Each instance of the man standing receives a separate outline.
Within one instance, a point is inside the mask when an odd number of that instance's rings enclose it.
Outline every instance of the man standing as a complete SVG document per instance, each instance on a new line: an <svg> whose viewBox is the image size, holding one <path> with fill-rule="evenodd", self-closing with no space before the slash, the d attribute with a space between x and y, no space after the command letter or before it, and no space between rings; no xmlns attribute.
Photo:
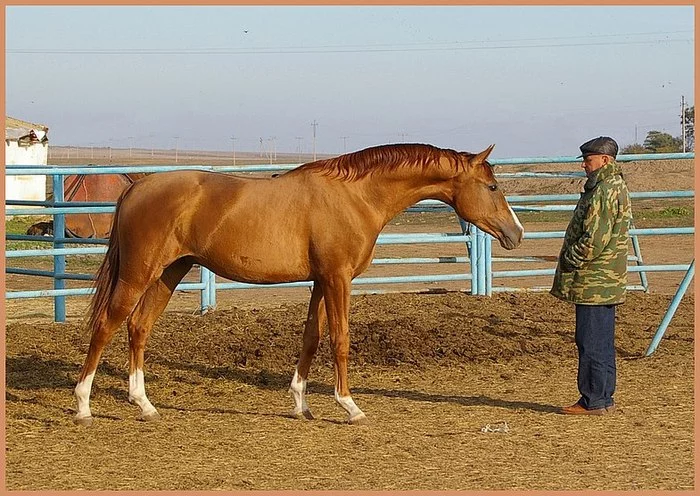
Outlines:
<svg viewBox="0 0 700 496"><path fill-rule="evenodd" d="M619 146L611 137L600 137L592 139L580 146L583 167L588 178L567 229L558 261L551 294L560 299L574 303L576 308L576 323L575 340L579 355L577 380L580 398L575 404L561 408L560 413L574 415L601 415L613 412L616 407L613 399L616 383L616 372L614 338L616 305L624 302L627 282L627 261L630 223L632 217L629 193L619 165L615 161Z"/></svg>

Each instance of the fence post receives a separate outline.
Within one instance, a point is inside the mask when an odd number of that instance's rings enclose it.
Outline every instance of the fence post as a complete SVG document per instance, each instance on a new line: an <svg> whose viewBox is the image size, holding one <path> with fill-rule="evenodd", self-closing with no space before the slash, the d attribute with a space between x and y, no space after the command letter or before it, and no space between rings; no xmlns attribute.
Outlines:
<svg viewBox="0 0 700 496"><path fill-rule="evenodd" d="M212 271L209 270L209 309L214 310L216 306L216 274Z"/></svg>
<svg viewBox="0 0 700 496"><path fill-rule="evenodd" d="M66 266L65 255L54 255L53 272L54 282L53 286L55 290L65 289L65 279L61 277L55 277L59 274L64 274L66 270ZM53 248L58 249L64 248L64 243L55 240L65 238L65 214L61 213L54 213L53 218L54 239ZM64 187L63 176L58 174L53 174L52 178L53 194L53 203L64 202ZM55 322L65 322L66 319L65 296L54 296L54 318Z"/></svg>
<svg viewBox="0 0 700 496"><path fill-rule="evenodd" d="M493 238L490 234L485 234L484 256L485 280L485 289L484 294L488 296L492 296L492 284L493 278L492 271L492 250Z"/></svg>
<svg viewBox="0 0 700 496"><path fill-rule="evenodd" d="M478 255L477 259L478 269L478 295L486 295L486 233L477 228L476 233L478 249Z"/></svg>
<svg viewBox="0 0 700 496"><path fill-rule="evenodd" d="M644 265L640 247L637 235L631 235L632 244L637 266ZM649 291L648 286L648 281L646 272L640 271L639 273L641 285L644 287L644 291L647 292ZM634 229L634 222L630 226L631 229Z"/></svg>
<svg viewBox="0 0 700 496"><path fill-rule="evenodd" d="M672 301L647 350L644 356L650 356L655 351L667 328L672 318L694 275L694 258L674 296Z"/></svg>
<svg viewBox="0 0 700 496"><path fill-rule="evenodd" d="M471 246L469 254L470 258L471 274L471 294L476 295L480 294L479 281L479 260L480 250L477 233L478 230L474 224L469 224L469 233L471 240Z"/></svg>
<svg viewBox="0 0 700 496"><path fill-rule="evenodd" d="M203 315L207 312L209 306L210 296L210 282L209 271L205 266L200 265L200 282L204 285L200 292L200 314Z"/></svg>

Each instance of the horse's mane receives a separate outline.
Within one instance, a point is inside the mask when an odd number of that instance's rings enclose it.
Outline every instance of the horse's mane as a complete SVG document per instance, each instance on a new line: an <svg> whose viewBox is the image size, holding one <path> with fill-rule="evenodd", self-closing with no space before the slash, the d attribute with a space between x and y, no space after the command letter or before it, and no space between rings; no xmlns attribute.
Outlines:
<svg viewBox="0 0 700 496"><path fill-rule="evenodd" d="M427 144L387 144L373 147L332 158L308 163L299 167L294 171L311 171L316 172L350 181L358 180L370 174L385 171L393 171L401 167L420 167L424 170L431 166L436 166L441 158L446 157L456 171L463 167L466 159L474 156L474 154L447 149L443 149Z"/></svg>

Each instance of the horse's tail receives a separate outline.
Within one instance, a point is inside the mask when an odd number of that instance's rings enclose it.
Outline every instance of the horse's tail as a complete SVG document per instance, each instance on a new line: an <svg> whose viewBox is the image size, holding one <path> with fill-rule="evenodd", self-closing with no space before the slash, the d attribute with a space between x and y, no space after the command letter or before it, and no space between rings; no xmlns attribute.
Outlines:
<svg viewBox="0 0 700 496"><path fill-rule="evenodd" d="M122 192L117 202L115 212L113 216L107 252L98 270L94 285L96 291L93 296L90 305L90 316L87 324L89 329L95 332L97 325L107 313L114 291L118 281L120 260L118 220L121 206L124 199L133 186L131 182Z"/></svg>

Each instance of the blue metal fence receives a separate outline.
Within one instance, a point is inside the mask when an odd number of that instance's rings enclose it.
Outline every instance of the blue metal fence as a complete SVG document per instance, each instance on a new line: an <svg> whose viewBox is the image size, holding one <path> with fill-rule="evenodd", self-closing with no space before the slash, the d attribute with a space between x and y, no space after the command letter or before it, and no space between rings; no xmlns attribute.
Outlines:
<svg viewBox="0 0 700 496"><path fill-rule="evenodd" d="M367 285L455 281L470 281L471 294L491 295L493 291L520 291L534 288L506 287L492 288L493 279L553 275L554 269L542 269L494 271L493 264L501 260L522 262L543 260L537 257L513 257L498 259L492 257L492 237L460 219L462 233L380 234L377 244L450 243L466 243L468 257L374 259L373 264L455 263L469 266L469 271L453 274L355 278L353 285ZM13 215L54 215L54 233L65 233L65 213L110 213L114 211L115 203L79 202L64 202L63 178L68 175L83 174L108 174L192 169L242 173L268 172L293 169L300 164L281 164L244 167L217 167L204 165L186 166L115 166L87 167L45 166L6 166L6 175L46 175L52 177L53 199L46 202L7 200L5 204L20 207L7 212ZM52 242L52 249L6 251L6 258L48 256L53 257L54 269L49 271L8 267L7 273L52 277L54 289L33 291L7 291L6 298L54 297L54 317L57 322L65 321L65 296L91 294L91 288L65 288L65 279L90 280L93 274L66 274L66 255L97 254L106 252L106 247L66 248L65 244L106 244L106 240L89 240L69 238L56 234L52 237L37 237L22 235L8 235L7 240L31 240ZM311 281L271 285L258 285L233 282L217 282L215 274L202 266L198 283L180 283L178 290L200 290L202 313L216 305L216 292L220 290L268 287L287 287L312 286ZM686 271L686 279L692 270L694 265L644 265L637 239L641 235L694 234L694 228L665 228L631 229L634 253L629 259L637 265L628 267L629 271L641 273L642 286L630 286L630 289L647 289L646 272L659 271ZM579 195L514 195L507 198L515 211L571 211L574 204L542 204L542 202L578 201ZM573 157L536 157L515 159L496 159L491 161L493 165L539 164L552 163L577 163L581 160ZM669 191L663 192L636 192L631 194L633 199L668 198L694 198L694 191ZM620 155L617 160L623 162L627 161L694 158L694 153L675 154ZM408 212L453 211L446 204L432 200L425 200L409 208ZM541 173L500 173L496 176L517 177L585 177L583 172ZM564 232L526 232L524 239L563 238ZM379 290L354 290L354 292L384 292Z"/></svg>

